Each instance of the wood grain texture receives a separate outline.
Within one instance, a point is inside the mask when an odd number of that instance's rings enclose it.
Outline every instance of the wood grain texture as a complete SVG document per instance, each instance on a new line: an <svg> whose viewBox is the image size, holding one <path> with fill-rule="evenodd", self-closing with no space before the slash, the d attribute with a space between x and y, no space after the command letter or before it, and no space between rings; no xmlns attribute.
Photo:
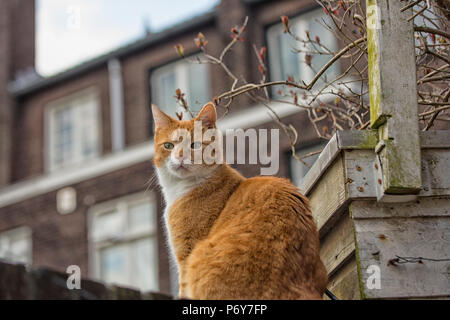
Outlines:
<svg viewBox="0 0 450 320"><path fill-rule="evenodd" d="M353 257L346 263L330 278L328 287L331 292L339 299L344 300L360 300L361 298L360 290L359 286L358 277L357 267L355 258Z"/></svg>
<svg viewBox="0 0 450 320"><path fill-rule="evenodd" d="M326 236L322 239L320 255L329 275L337 272L341 265L345 263L354 253L355 249L353 224L348 213L344 213Z"/></svg>
<svg viewBox="0 0 450 320"><path fill-rule="evenodd" d="M420 133L421 145L422 149L429 148L449 149L450 147L450 130L430 130L428 131L424 131Z"/></svg>
<svg viewBox="0 0 450 320"><path fill-rule="evenodd" d="M425 217L450 217L450 197L444 197L442 198L420 198L416 201L411 202L399 205L397 204L386 204L373 201L354 201L351 205L351 218L356 219L392 218L402 218Z"/></svg>
<svg viewBox="0 0 450 320"><path fill-rule="evenodd" d="M418 113L415 53L413 31L413 22L406 19L412 15L412 10L400 11L403 5L401 1L367 0L367 33L369 76L370 108L370 118L371 128L378 129L380 138L384 143L385 147L380 152L383 174L382 184L385 193L392 194L415 194L419 192L422 186L420 171L420 149L419 128L417 119ZM398 58L401 51L401 59Z"/></svg>
<svg viewBox="0 0 450 320"><path fill-rule="evenodd" d="M345 187L343 161L342 157L338 157L331 167L326 172L324 177L317 183L309 198L313 216L319 230L320 235L323 236L328 230L332 224L331 217L338 218L339 212L339 208L341 208L347 199Z"/></svg>
<svg viewBox="0 0 450 320"><path fill-rule="evenodd" d="M344 159L346 179L346 184L348 195L351 199L366 198L372 198L376 195L375 188L374 165L375 153L371 150L344 150Z"/></svg>
<svg viewBox="0 0 450 320"><path fill-rule="evenodd" d="M421 169L422 173L422 178L424 186L420 193L420 196L429 196L450 195L450 176L449 172L450 164L450 149L428 149L422 151L422 165Z"/></svg>

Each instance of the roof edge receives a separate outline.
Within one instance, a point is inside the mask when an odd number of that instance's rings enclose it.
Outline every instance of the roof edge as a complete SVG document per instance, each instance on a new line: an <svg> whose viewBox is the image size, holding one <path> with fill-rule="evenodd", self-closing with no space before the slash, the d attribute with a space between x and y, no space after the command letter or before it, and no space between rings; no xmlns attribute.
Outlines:
<svg viewBox="0 0 450 320"><path fill-rule="evenodd" d="M111 59L119 59L130 55L156 44L164 41L173 36L178 35L214 22L217 15L216 9L214 9L204 14L192 18L186 21L179 23L160 32L152 34L148 37L141 39L89 60L49 77L39 78L25 85L15 88L12 84L8 89L9 92L15 99L33 93L83 74L87 72L103 66Z"/></svg>

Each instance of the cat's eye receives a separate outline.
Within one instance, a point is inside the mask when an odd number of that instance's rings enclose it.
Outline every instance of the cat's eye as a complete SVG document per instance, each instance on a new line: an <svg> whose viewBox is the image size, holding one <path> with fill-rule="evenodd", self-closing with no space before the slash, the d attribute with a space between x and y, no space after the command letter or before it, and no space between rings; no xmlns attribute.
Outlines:
<svg viewBox="0 0 450 320"><path fill-rule="evenodd" d="M169 142L165 142L167 143L164 143L164 148L168 150L172 150L174 148L174 144Z"/></svg>
<svg viewBox="0 0 450 320"><path fill-rule="evenodd" d="M193 142L191 145L191 149L197 149L201 148L202 144L201 142Z"/></svg>

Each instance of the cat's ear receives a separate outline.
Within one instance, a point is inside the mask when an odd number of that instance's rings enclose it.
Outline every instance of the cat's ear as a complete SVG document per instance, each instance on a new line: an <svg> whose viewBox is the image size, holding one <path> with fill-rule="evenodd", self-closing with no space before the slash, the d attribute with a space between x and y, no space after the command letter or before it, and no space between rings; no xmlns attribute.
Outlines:
<svg viewBox="0 0 450 320"><path fill-rule="evenodd" d="M195 120L200 121L202 121L202 126L209 128L213 128L215 127L217 115L216 114L216 110L215 106L213 102L208 102L208 103L204 105L202 109L198 115L195 119Z"/></svg>
<svg viewBox="0 0 450 320"><path fill-rule="evenodd" d="M170 125L172 121L174 121L171 117L167 115L163 112L154 104L152 104L152 111L155 129L155 131L158 129L162 128L166 128Z"/></svg>

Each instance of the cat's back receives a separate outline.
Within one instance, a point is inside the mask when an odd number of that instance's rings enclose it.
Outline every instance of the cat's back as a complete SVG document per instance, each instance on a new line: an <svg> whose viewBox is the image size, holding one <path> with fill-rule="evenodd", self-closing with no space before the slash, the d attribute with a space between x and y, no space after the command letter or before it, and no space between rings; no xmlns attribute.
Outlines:
<svg viewBox="0 0 450 320"><path fill-rule="evenodd" d="M202 299L206 298L233 299L287 299L320 298L326 284L326 273L318 255L319 245L318 233L310 211L308 201L289 180L275 177L256 177L243 180L233 193L210 232L207 238L196 247L190 259L190 281L193 296Z"/></svg>
<svg viewBox="0 0 450 320"><path fill-rule="evenodd" d="M293 200L296 204L300 204L304 209L309 212L309 203L307 198L301 194L298 188L294 185L288 179L269 176L259 176L255 177L249 178L242 182L233 195L236 198L231 200L236 200L240 199L254 202L254 204L263 206L268 204L273 201L283 201L286 203L292 204Z"/></svg>
<svg viewBox="0 0 450 320"><path fill-rule="evenodd" d="M227 224L231 219L240 224L245 221L256 223L260 220L272 224L279 222L285 222L292 220L291 222L307 219L312 221L312 217L308 199L300 193L299 189L287 179L268 176L259 176L246 179L240 183L227 202L216 224L219 230L223 227L222 223Z"/></svg>

